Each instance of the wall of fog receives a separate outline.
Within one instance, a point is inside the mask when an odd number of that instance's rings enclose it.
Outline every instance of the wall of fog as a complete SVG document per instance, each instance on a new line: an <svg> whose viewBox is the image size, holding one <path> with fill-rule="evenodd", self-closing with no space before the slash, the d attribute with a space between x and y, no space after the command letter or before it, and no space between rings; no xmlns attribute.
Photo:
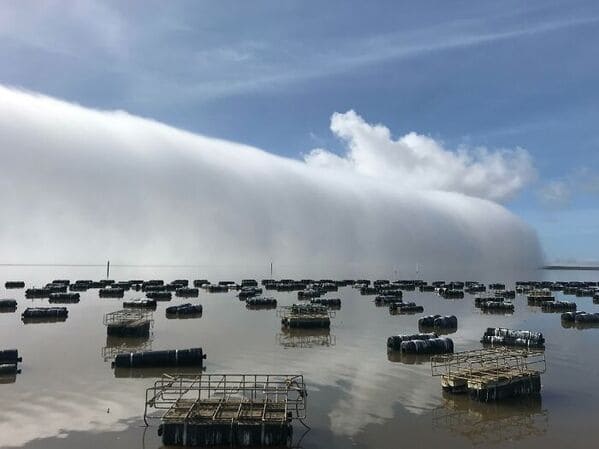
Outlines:
<svg viewBox="0 0 599 449"><path fill-rule="evenodd" d="M278 276L346 276L371 275L407 277L459 272L474 276L499 270L516 271L534 269L541 263L541 252L535 232L503 207L491 201L456 192L410 188L348 170L320 166L277 156L248 146L189 133L121 112L101 112L35 94L0 87L0 131L1 177L0 254L2 263L101 263L109 258L113 263L140 264L192 264L259 276L267 274L271 260Z"/></svg>

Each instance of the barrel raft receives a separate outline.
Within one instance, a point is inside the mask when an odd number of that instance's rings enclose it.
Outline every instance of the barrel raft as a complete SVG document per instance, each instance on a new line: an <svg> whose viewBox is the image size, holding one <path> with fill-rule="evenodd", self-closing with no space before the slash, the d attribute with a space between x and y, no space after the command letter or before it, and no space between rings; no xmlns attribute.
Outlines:
<svg viewBox="0 0 599 449"><path fill-rule="evenodd" d="M189 348L191 349L173 350L165 350L147 351L124 353L117 354L112 365L116 368L154 368L177 367L202 367L206 355L201 348Z"/></svg>

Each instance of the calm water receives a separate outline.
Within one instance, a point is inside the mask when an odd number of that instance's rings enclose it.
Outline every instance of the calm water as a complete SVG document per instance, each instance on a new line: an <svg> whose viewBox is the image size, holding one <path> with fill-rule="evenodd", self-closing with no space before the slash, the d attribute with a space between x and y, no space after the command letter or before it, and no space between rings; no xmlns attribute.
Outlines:
<svg viewBox="0 0 599 449"><path fill-rule="evenodd" d="M190 301L176 298L169 303L159 303L151 340L145 344L153 349L172 349L202 346L207 354L206 371L214 373L258 373L279 372L304 374L309 389L307 422L313 429L300 440L304 428L294 425L296 443L302 448L345 448L350 446L375 448L430 447L459 448L482 445L500 448L594 447L596 440L594 433L599 387L599 329L563 329L558 314L546 314L527 305L525 297L517 297L514 315L486 315L475 308L471 295L461 300L445 300L431 293L405 292L404 298L425 306L425 314L457 314L460 328L452 335L457 351L480 348L479 338L488 325L543 331L547 340L547 366L541 399L507 404L479 404L462 397L443 395L438 378L431 377L429 363L406 363L387 356L386 339L390 335L417 331L417 315L390 315L387 308L376 308L371 297L364 297L349 286L327 296L343 298L342 309L337 311L329 334L298 337L283 334L275 310L247 310L233 292L225 294L200 293L199 301L205 308L200 319L167 320L164 315L165 306ZM102 323L103 314L120 309L122 300L98 298L97 289L82 293L81 303L70 305L67 322L46 324L22 324L19 314L28 306L47 305L47 300L25 300L23 290L3 290L4 280L21 279L37 287L56 278L102 279L104 269L93 267L0 267L1 298L17 298L19 305L16 313L0 314L0 348L18 348L25 361L15 382L0 384L0 447L54 448L109 447L120 448L161 448L155 427L144 428L142 419L145 390L154 380L150 377L117 377L102 355L113 346ZM239 279L248 275L210 277L191 268L116 268L111 271L111 279L160 278L168 282L177 278ZM539 279L564 280L597 280L598 272L540 271L534 274ZM580 310L593 311L599 309L590 298L575 298ZM296 293L272 293L282 305L295 303ZM482 281L515 281L504 276L490 276ZM124 298L143 297L139 292L128 292Z"/></svg>

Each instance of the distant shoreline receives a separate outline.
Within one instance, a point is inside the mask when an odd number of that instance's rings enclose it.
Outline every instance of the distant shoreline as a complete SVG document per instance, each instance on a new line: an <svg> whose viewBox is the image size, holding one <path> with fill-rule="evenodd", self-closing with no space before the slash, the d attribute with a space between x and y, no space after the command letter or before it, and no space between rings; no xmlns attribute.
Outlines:
<svg viewBox="0 0 599 449"><path fill-rule="evenodd" d="M583 266L561 265L546 265L548 266L543 266L542 269L549 270L580 270L599 271L599 266Z"/></svg>

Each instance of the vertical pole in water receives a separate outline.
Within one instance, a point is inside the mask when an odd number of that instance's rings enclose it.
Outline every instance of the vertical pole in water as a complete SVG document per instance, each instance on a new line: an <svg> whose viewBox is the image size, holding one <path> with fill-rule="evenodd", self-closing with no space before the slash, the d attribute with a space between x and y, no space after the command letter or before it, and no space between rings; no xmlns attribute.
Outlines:
<svg viewBox="0 0 599 449"><path fill-rule="evenodd" d="M270 277L272 280L273 272L273 264L271 260L270 265Z"/></svg>
<svg viewBox="0 0 599 449"><path fill-rule="evenodd" d="M108 279L110 275L109 276L110 265L110 261L108 260L107 262L106 277Z"/></svg>

